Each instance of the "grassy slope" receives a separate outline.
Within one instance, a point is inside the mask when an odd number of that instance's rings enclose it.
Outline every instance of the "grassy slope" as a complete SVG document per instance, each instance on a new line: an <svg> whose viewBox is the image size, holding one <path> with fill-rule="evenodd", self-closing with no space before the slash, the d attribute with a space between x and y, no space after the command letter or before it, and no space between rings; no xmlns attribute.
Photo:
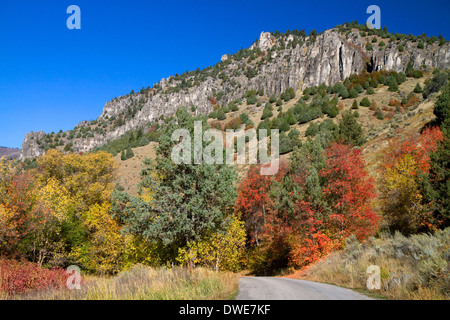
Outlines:
<svg viewBox="0 0 450 320"><path fill-rule="evenodd" d="M384 149L387 145L390 138L394 136L402 136L417 131L434 117L432 112L435 100L423 101L420 94L416 94L420 100L419 104L413 112L415 115L405 113L395 119L387 120L389 119L381 120L377 119L373 111L368 108L360 106L357 111L361 116L357 119L362 125L366 135L369 134L369 140L363 147L363 153L368 164L371 173L375 174L376 168ZM120 160L120 155L116 156L115 158L119 165L119 177L118 182L126 189L124 190L134 195L138 192L136 186L140 181L139 174L142 168L142 161L147 157L154 159L156 155L155 150L156 143L150 143L149 145L133 149L135 157L124 161ZM375 94L371 95L362 94L356 99L359 103L364 97L368 97L371 101L375 101L380 108L388 106L389 100L396 99L401 101L402 95L407 96L414 88L418 82L423 88L425 80L429 78L431 74L427 74L421 79L407 78L407 81L399 86L400 93L396 92L388 92L386 85L375 89ZM265 103L269 100L268 97L258 97L262 104L261 106L243 104L239 106L239 111L227 113L226 120L218 122L223 126L232 119L238 118L241 113L247 113L255 125L255 129L260 122ZM300 132L300 137L305 140L305 132L311 122L315 122L319 123L328 118L325 116L305 124L298 124L291 126L291 130L295 128ZM285 112L295 105L295 104L302 95L301 91L297 90L295 99L283 104L282 109ZM339 99L345 109L350 109L354 99ZM236 168L242 177L250 165L240 165ZM274 105L273 118L278 116L277 107ZM341 116L339 115L333 119L336 124ZM289 154L280 156L282 160L288 158Z"/></svg>
<svg viewBox="0 0 450 320"><path fill-rule="evenodd" d="M392 299L450 299L450 279L448 262L450 253L450 228L438 232L434 235L418 234L408 238L398 233L394 236L384 235L377 239L373 238L361 244L356 239L349 239L344 249L331 254L321 261L304 270L290 276L294 278L299 278L334 284L364 292L368 292L367 285L368 274L366 273L368 265L380 266L381 288L369 292L382 297Z"/></svg>

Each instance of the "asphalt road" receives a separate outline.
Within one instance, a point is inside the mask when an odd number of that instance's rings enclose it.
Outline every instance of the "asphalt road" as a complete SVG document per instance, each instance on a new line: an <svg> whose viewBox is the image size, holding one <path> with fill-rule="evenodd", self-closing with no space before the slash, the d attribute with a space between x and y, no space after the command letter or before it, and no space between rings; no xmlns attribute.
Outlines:
<svg viewBox="0 0 450 320"><path fill-rule="evenodd" d="M283 278L263 277L241 277L239 281L240 287L240 291L237 300L371 300L371 298L351 290L331 285L308 281Z"/></svg>

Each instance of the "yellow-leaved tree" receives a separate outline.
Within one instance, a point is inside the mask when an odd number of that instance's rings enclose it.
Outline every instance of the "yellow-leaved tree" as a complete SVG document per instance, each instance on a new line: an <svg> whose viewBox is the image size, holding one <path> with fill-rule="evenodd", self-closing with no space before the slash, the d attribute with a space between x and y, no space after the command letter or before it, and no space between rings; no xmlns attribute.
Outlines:
<svg viewBox="0 0 450 320"><path fill-rule="evenodd" d="M237 272L241 267L241 262L244 252L246 235L243 221L238 217L234 216L231 219L227 228L224 232L215 232L201 241L189 243L187 247L179 249L179 254L177 260L183 265L189 265L196 264L208 267L217 271L222 270Z"/></svg>
<svg viewBox="0 0 450 320"><path fill-rule="evenodd" d="M84 243L73 251L73 256L83 264L83 266L89 270L102 274L116 273L120 271L122 262L122 258L124 250L124 240L119 227L115 220L110 215L111 204L105 203L101 205L96 204L91 207L89 211L82 214L83 225L89 234L89 241Z"/></svg>
<svg viewBox="0 0 450 320"><path fill-rule="evenodd" d="M381 204L384 216L388 224L396 229L405 232L414 232L419 224L422 205L421 204L422 197L418 190L417 177L417 163L412 155L407 154L397 160L393 166L385 168L383 173L381 186L382 190L381 197Z"/></svg>

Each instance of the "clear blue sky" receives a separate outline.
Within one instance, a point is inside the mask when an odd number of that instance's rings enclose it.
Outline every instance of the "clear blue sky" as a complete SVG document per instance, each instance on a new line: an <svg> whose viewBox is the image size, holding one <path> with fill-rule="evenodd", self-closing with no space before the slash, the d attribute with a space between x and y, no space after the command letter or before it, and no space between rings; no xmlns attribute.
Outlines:
<svg viewBox="0 0 450 320"><path fill-rule="evenodd" d="M93 120L99 116L105 103L113 98L156 83L163 77L216 64L224 53L235 53L242 47L246 48L259 37L261 31L285 31L289 29L300 29L321 31L352 20L364 23L367 19L366 8L373 3L381 7L381 24L386 25L389 31L416 35L425 32L428 36L442 34L446 39L450 39L450 1L366 1L362 0L344 1L249 1L241 0L215 1L71 0L36 0L32 1L14 0L2 0L0 4L0 146L20 147L25 134L31 131L43 131L48 132L71 129L82 120ZM81 30L67 30L67 7L74 4L81 8Z"/></svg>

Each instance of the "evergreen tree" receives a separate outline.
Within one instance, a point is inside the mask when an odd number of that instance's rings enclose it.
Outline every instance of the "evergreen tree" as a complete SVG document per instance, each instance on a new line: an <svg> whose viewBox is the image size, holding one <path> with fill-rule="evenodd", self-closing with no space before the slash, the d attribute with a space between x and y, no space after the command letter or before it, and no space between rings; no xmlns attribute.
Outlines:
<svg viewBox="0 0 450 320"><path fill-rule="evenodd" d="M397 81L395 78L393 78L389 86L388 90L391 92L397 92L399 89Z"/></svg>
<svg viewBox="0 0 450 320"><path fill-rule="evenodd" d="M421 88L420 83L417 82L415 89L414 87L414 92L417 93L422 93L423 91L422 86Z"/></svg>
<svg viewBox="0 0 450 320"><path fill-rule="evenodd" d="M203 239L212 232L218 232L223 231L232 213L236 198L236 173L229 165L217 164L174 163L171 157L173 149L178 143L172 140L172 135L176 129L185 129L190 133L191 141L191 154L195 150L193 145L194 121L202 121L203 131L209 128L204 117L192 117L186 108L182 107L177 111L175 116L177 121L170 123L163 131L159 139L159 144L156 150L157 156L155 161L148 159L144 162L145 167L141 174L143 179L140 185L141 190L152 190L152 201L147 202L141 198L131 197L123 193L115 192L113 196L115 201L112 211L115 215L124 224L123 231L135 234L155 243L161 243L173 255L168 259L174 261L179 248ZM203 142L203 147L207 146L207 142Z"/></svg>
<svg viewBox="0 0 450 320"><path fill-rule="evenodd" d="M364 97L360 102L360 106L366 107L370 107L371 102L370 101L367 97Z"/></svg>
<svg viewBox="0 0 450 320"><path fill-rule="evenodd" d="M353 115L350 111L344 111L338 125L339 129L339 137L343 142L343 143L355 146L361 146L365 141L363 130L361 126Z"/></svg>

